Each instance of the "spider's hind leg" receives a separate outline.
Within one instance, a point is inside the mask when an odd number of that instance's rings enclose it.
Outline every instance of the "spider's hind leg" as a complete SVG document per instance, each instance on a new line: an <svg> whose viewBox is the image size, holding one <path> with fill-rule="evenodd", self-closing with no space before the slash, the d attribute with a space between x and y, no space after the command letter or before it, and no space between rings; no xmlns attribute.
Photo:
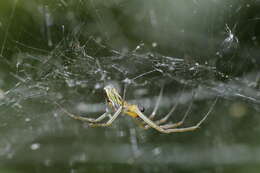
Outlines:
<svg viewBox="0 0 260 173"><path fill-rule="evenodd" d="M78 120L90 123L96 123L101 121L107 117L108 117L108 114L110 113L106 112L102 114L102 115L95 119L94 118L90 118L84 117L77 115L71 113L64 108L59 104L56 102L54 102L65 114L72 118L76 120Z"/></svg>

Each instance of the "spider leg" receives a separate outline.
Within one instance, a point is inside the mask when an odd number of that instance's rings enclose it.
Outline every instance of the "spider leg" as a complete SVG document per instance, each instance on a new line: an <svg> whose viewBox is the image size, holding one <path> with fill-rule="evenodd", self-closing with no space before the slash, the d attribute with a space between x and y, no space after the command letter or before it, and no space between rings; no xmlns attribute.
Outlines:
<svg viewBox="0 0 260 173"><path fill-rule="evenodd" d="M153 128L162 133L165 133L165 129L164 129L151 120L143 114L140 110L136 110L137 115L138 113L139 118L140 118L152 128Z"/></svg>
<svg viewBox="0 0 260 173"><path fill-rule="evenodd" d="M155 124L160 126L158 127L164 128L162 129L167 129L174 128L178 127L182 125L182 121L180 121L176 123L164 124L165 125ZM148 129L152 127L148 125L146 125L142 127L147 130Z"/></svg>
<svg viewBox="0 0 260 173"><path fill-rule="evenodd" d="M159 124L165 123L175 110L178 105L179 104L175 104L165 117L164 117L161 119L156 121L156 124L161 125Z"/></svg>
<svg viewBox="0 0 260 173"><path fill-rule="evenodd" d="M217 96L213 103L210 107L208 111L202 119L195 125L190 127L182 128L177 128L177 129L173 127L174 124L172 124L172 127L171 129L166 129L166 131L165 129L166 133L183 132L193 131L195 130L200 127L200 126L206 119L212 111L214 107L215 106L218 99L218 98ZM166 126L165 126L165 128L170 128ZM178 124L177 122L176 124Z"/></svg>
<svg viewBox="0 0 260 173"><path fill-rule="evenodd" d="M180 121L176 123L171 123L163 125L160 126L165 129L171 128L175 128L181 126L184 122L189 114L190 113L193 102L191 102L181 121ZM166 122L168 118L167 116L173 112L177 106L176 104L171 110L165 117L160 120L156 121L156 124L159 125ZM145 127L149 128L149 127L147 124Z"/></svg>
<svg viewBox="0 0 260 173"><path fill-rule="evenodd" d="M153 119L154 118L159 107L160 102L163 94L163 91L164 87L162 87L159 94L158 99L157 98L156 104L150 116L149 115L149 119Z"/></svg>
<svg viewBox="0 0 260 173"><path fill-rule="evenodd" d="M76 115L69 112L65 109L59 104L56 102L54 102L62 111L70 117L74 119L90 123L95 123L101 121L108 116L108 113L106 112L102 114L102 115L95 119L93 118L81 117L83 116Z"/></svg>
<svg viewBox="0 0 260 173"><path fill-rule="evenodd" d="M162 119L155 121L155 124L159 125L166 122L170 116L175 110L178 104L175 104L165 117L162 118ZM148 129L150 128L150 126L146 124L145 125L145 121L142 125L143 125L143 128Z"/></svg>
<svg viewBox="0 0 260 173"><path fill-rule="evenodd" d="M143 114L142 113L141 111L137 110L136 112L140 118L144 121L151 127L162 133L171 133L186 132L195 130L205 121L208 116L212 111L216 103L218 98L216 98L214 102L211 106L209 110L203 118L194 126L183 128L177 128L165 129L161 126L158 125Z"/></svg>
<svg viewBox="0 0 260 173"><path fill-rule="evenodd" d="M122 105L112 116L106 123L90 123L89 125L92 127L101 127L99 126L103 127L110 126L113 122L120 114L122 111Z"/></svg>

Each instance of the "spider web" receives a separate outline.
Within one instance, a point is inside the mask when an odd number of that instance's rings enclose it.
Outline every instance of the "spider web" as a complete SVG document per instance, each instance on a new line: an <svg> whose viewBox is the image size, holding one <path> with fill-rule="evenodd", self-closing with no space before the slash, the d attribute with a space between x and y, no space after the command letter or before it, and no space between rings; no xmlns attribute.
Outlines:
<svg viewBox="0 0 260 173"><path fill-rule="evenodd" d="M36 38L30 37L36 42L44 34L47 48L39 44L35 46L12 35L12 25L19 12L20 1L14 1L13 11L9 17L10 21L5 30L1 50L1 70L0 81L1 131L0 154L2 164L28 164L35 165L42 164L47 167L51 167L53 163L61 163L72 169L76 165L88 168L85 163L115 163L136 165L154 163L159 165L161 169L170 162L183 168L187 165L200 169L202 164L214 167L219 164L236 165L248 163L259 163L259 146L253 142L258 131L260 94L259 93L259 64L250 64L257 58L252 52L258 50L252 44L250 49L243 45L243 32L239 22L226 22L219 28L213 23L220 33L210 46L218 48L206 50L199 49L201 38L196 50L184 32L190 32L172 26L168 28L164 27L168 22L156 23L157 11L141 10L138 14L144 18L141 23L137 22L131 24L141 31L140 24L147 25L145 16L149 13L152 27L165 29L159 31L168 33L171 28L188 42L177 43L181 39L176 36L176 42L164 37L165 44L147 39L130 42L135 37L125 38L127 34L120 32L119 28L108 24L117 20L113 14L120 13L126 19L134 12L135 2L128 8L124 10L129 4L125 2L118 2L112 12L105 10L110 3L104 4L91 1L85 4L81 0L79 4L68 1L59 1L58 5L54 3L47 6L37 5L39 11L42 15L44 26L40 27L41 34L36 33ZM181 136L163 136L154 131L143 131L128 118L121 118L109 129L91 129L86 124L74 121L65 116L53 103L58 102L71 112L92 117L96 117L106 110L103 95L103 87L108 84L112 84L119 89L122 95L125 87L126 91L125 99L131 103L144 105L147 116L154 109L161 87L165 88L156 118L160 118L170 110L173 105L178 104L177 109L169 120L175 122L182 118L191 102L194 104L186 122L185 126L192 125L200 120L209 109L215 98L220 98L208 120L196 134ZM62 21L63 17L54 9L58 8L70 10L80 6L84 6L79 13L68 13L68 18L73 18L69 24L63 25L53 21ZM82 16L87 16L88 22L98 20L97 25L85 23ZM33 9L30 4L23 2L26 10ZM245 4L240 4L232 8L239 11ZM170 11L164 10L165 20L170 16ZM53 28L54 24L61 26L57 33ZM164 36L155 34L151 39ZM127 25L118 19L120 26ZM117 42L110 39L109 30L112 36ZM209 34L216 34L213 28ZM257 45L257 38L251 40ZM24 33L30 33L29 29L25 29ZM96 33L97 28L101 29L100 33ZM185 22L189 22L189 18L184 18ZM244 132L239 131L242 125ZM118 46L123 42L126 46ZM199 1L192 2L201 5ZM189 141L195 141L192 146ZM212 156L207 153L217 153ZM146 172L150 170L144 166ZM245 142L246 135L249 140ZM258 20L253 20L256 25ZM86 9L90 10L90 16ZM156 172L156 168L150 171ZM194 35L199 36L195 31ZM36 153L41 153L41 157ZM176 52L172 51L175 47Z"/></svg>

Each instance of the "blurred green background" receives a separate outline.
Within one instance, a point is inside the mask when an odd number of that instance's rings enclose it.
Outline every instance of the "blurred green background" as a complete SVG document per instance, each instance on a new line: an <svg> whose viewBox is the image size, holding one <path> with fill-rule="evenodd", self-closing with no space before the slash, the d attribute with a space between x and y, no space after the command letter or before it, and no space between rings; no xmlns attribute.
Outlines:
<svg viewBox="0 0 260 173"><path fill-rule="evenodd" d="M202 172L228 173L233 172L242 173L247 172L258 173L260 169L260 93L259 89L260 83L260 0L238 1L194 0L190 1L176 0L155 1L123 0L104 1L98 0L0 0L0 173L37 172L68 172L72 173L93 172ZM194 103L184 127L193 125L205 115L217 97L218 101L208 119L197 131L177 134L162 134L152 129L142 130L130 117L121 117L109 128L89 128L87 124L70 119L53 103L57 101L69 111L78 114L96 117L106 110L103 95L103 87L110 83L122 90L126 87L126 98L129 102L144 105L146 115L152 112L160 90L164 85L164 91L158 112L157 119L166 115L173 105L179 104L169 121L176 122L182 118L191 103Z"/></svg>

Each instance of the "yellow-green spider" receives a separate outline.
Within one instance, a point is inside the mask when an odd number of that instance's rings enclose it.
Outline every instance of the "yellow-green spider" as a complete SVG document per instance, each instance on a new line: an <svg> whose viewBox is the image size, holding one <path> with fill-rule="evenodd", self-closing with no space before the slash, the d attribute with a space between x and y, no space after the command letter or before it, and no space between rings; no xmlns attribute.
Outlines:
<svg viewBox="0 0 260 173"><path fill-rule="evenodd" d="M159 96L153 111L150 116L143 115L144 109L143 107L134 104L130 104L121 97L116 88L111 85L104 86L106 97L107 105L109 109L104 113L96 119L79 116L71 113L64 109L60 104L56 103L61 109L65 113L69 116L74 119L83 121L88 123L92 127L96 127L100 126L103 127L110 126L114 121L120 114L125 114L130 116L135 119L141 120L144 122L138 123L145 129L153 128L162 133L167 133L186 132L196 130L205 120L212 111L214 106L216 104L217 98L213 103L208 111L202 119L195 125L190 127L178 128L177 127L181 126L186 118L188 114L191 107L191 103L185 114L181 121L176 123L172 123L164 124L168 119L175 109L177 105L173 106L169 113L160 120L153 120L156 114L161 97L162 97L163 89L161 89ZM110 119L104 123L100 122L107 117Z"/></svg>

